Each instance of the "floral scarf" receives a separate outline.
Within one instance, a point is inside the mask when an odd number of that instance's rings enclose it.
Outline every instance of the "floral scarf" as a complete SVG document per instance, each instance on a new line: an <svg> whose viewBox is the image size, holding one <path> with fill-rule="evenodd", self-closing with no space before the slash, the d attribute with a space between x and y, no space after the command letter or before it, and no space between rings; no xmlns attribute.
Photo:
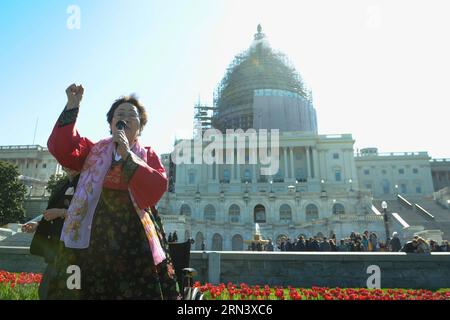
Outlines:
<svg viewBox="0 0 450 320"><path fill-rule="evenodd" d="M69 207L61 236L61 241L64 241L66 247L71 248L84 249L89 247L91 232L91 227L95 211L102 191L104 178L111 165L114 148L114 144L111 137L98 142L91 150L83 166L75 193ZM138 207L129 188L130 197L143 226L149 243L155 265L157 265L166 259L166 256L158 238L155 227L147 211ZM147 162L147 154L146 149L141 147L137 141L131 150L139 157L138 161Z"/></svg>

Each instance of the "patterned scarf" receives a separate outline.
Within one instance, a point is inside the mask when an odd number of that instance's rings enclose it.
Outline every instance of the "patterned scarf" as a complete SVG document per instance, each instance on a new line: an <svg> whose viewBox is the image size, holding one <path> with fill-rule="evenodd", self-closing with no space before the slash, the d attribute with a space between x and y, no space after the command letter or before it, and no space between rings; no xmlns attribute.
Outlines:
<svg viewBox="0 0 450 320"><path fill-rule="evenodd" d="M91 232L91 227L94 215L102 190L104 178L111 165L114 148L114 144L111 137L98 142L91 150L83 166L77 187L71 203L69 207L61 236L61 241L64 241L66 247L71 248L84 249L89 247ZM138 207L130 189L128 189L135 209L144 228L152 253L154 264L157 265L166 259L166 256L158 238L155 227L147 211ZM139 158L138 160L146 164L147 160L147 151L136 142L132 150Z"/></svg>

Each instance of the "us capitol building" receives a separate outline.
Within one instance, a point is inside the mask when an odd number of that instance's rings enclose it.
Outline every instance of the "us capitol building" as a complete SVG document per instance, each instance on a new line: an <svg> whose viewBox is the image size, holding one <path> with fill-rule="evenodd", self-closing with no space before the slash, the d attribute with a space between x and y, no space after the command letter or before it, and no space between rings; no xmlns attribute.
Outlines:
<svg viewBox="0 0 450 320"><path fill-rule="evenodd" d="M433 184L430 167L430 158L426 152L386 154L379 154L377 148L368 148L356 153L353 146L355 141L351 134L322 135L318 133L317 119L310 92L306 88L300 76L284 55L271 49L260 25L248 50L236 56L214 94L214 107L196 104L195 130L193 139L180 141L194 146L195 136L212 127L224 133L226 129L279 129L279 171L271 176L261 175L260 164L204 164L186 163L175 165L170 154L161 155L170 179L169 190L159 203L158 208L164 219L167 233L176 230L181 240L191 237L195 239L195 248L199 250L203 240L208 250L246 250L245 240L252 238L257 222L264 238L270 238L275 242L284 236L294 239L300 235L329 237L334 232L338 240L354 231L361 233L365 230L376 232L381 240L385 239L385 229L379 200L397 201L397 195L402 194L405 199L424 199L433 195ZM392 222L394 227L402 227L402 218ZM249 160L247 151L244 159Z"/></svg>
<svg viewBox="0 0 450 320"><path fill-rule="evenodd" d="M180 143L204 152L210 147L203 141L199 149L194 142L213 128L225 134L227 129L257 130L279 129L278 170L270 175L262 174L261 158L253 162L248 148L233 151L242 155L245 161L238 161L208 164L203 161L188 161L177 165L172 154L163 154L161 158L169 177L169 189L157 206L164 221L167 234L176 230L180 240L195 238L195 249L200 249L204 240L207 250L246 250L245 241L253 238L256 222L264 239L271 238L275 243L282 237L297 238L300 234L307 237L336 235L337 239L347 237L353 231L361 233L365 230L376 232L381 240L386 235L381 202L386 200L390 216L389 231L398 231L404 241L414 234L420 234L427 238L450 239L450 159L430 159L428 152L379 153L376 147L354 151L354 139L351 134L322 135L318 133L317 118L310 91L306 87L299 74L284 55L271 48L260 26L249 48L235 57L215 91L213 107L199 103L195 106L194 131L192 139L175 141L175 148ZM46 205L45 185L51 174L61 173L61 168L45 148L38 146L0 146L0 159L16 165L21 173L21 178L30 188L25 205L29 219L40 214Z"/></svg>

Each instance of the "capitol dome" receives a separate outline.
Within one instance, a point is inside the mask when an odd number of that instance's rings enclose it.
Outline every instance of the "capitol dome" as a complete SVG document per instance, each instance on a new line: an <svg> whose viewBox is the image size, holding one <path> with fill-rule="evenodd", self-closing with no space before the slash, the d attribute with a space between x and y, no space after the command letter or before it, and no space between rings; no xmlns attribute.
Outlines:
<svg viewBox="0 0 450 320"><path fill-rule="evenodd" d="M228 68L224 77L216 90L214 99L215 109L213 120L214 127L221 130L230 129L269 129L278 128L284 131L317 131L315 111L312 106L311 95L306 89L300 76L284 54L274 51L269 45L260 25L258 25L257 32L254 36L254 40L249 49L236 56Z"/></svg>

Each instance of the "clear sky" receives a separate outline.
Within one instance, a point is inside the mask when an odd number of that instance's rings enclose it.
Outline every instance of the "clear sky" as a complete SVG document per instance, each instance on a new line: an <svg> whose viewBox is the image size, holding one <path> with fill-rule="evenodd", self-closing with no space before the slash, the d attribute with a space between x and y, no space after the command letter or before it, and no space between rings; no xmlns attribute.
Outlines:
<svg viewBox="0 0 450 320"><path fill-rule="evenodd" d="M141 138L144 145L152 145L158 153L171 152L175 136L188 137L192 132L193 106L200 99L211 106L213 93L234 56L250 46L257 24L261 24L271 46L287 55L312 90L320 134L351 133L356 141L355 148L378 147L380 152L415 151L428 151L433 158L450 157L449 121L450 111L450 18L450 1L351 0L329 1L321 0L301 1L199 0L55 1L0 1L0 115L3 123L0 129L0 145L32 144L36 122L38 122L35 144L45 145L55 121L66 103L65 88L73 82L83 84L85 91L78 122L79 133L96 141L109 135L105 115L115 98L135 92L148 108L149 122ZM80 10L80 29L70 29L67 25L74 16L67 8L75 4Z"/></svg>

